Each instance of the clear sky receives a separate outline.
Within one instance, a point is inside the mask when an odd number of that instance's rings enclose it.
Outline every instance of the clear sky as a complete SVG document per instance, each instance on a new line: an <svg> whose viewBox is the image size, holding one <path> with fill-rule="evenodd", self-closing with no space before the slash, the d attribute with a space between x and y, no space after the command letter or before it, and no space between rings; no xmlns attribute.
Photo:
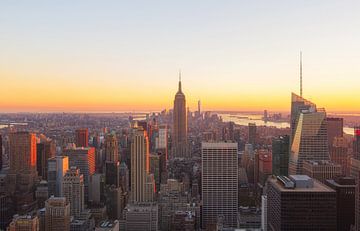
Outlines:
<svg viewBox="0 0 360 231"><path fill-rule="evenodd" d="M303 51L304 96L330 111L360 111L360 1L321 0L311 1L280 0L248 1L243 0L163 1L127 1L93 0L25 1L1 0L0 5L0 111L97 111L156 110L172 107L173 99L177 89L178 69L182 70L183 88L190 108L195 108L199 98L206 110L288 110L290 106L290 91L299 92L299 50Z"/></svg>

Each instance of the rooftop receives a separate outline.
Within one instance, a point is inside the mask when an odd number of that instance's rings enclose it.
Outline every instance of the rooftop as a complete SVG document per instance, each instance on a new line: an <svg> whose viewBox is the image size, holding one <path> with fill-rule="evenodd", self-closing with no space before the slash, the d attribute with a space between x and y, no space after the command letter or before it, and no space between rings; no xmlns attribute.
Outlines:
<svg viewBox="0 0 360 231"><path fill-rule="evenodd" d="M286 180L284 181L289 183L293 182L294 183L294 187L287 187L285 186L283 181L278 178L271 178L270 177L269 182L280 191L283 192L335 192L334 190L318 181L306 175L290 175L289 178L282 176L281 175L281 179L285 179ZM290 180L291 182L287 182Z"/></svg>

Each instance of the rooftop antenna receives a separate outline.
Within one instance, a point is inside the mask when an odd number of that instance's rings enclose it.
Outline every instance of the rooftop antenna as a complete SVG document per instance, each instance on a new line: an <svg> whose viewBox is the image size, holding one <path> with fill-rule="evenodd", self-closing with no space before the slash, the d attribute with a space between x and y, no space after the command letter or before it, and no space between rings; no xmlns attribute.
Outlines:
<svg viewBox="0 0 360 231"><path fill-rule="evenodd" d="M302 78L302 51L300 51L300 96L303 97L303 93Z"/></svg>

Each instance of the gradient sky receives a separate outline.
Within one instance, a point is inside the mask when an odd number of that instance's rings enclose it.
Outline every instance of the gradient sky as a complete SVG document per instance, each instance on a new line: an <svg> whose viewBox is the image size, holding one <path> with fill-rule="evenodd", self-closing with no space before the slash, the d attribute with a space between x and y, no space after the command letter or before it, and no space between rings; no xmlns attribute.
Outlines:
<svg viewBox="0 0 360 231"><path fill-rule="evenodd" d="M183 88L190 108L196 108L197 100L201 99L204 110L288 110L290 106L290 92L299 92L299 50L303 51L304 96L330 111L360 111L360 1L318 0L310 1L244 1L213 0L195 1L99 1L83 0L41 1L1 0L0 5L0 111L101 111L156 110L172 107L173 99L177 89L178 69L182 70Z"/></svg>

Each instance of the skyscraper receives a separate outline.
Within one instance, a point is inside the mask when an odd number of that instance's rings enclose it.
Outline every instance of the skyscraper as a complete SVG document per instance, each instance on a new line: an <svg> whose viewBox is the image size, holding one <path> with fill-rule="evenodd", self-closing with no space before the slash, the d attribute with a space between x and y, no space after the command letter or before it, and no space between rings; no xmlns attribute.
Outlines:
<svg viewBox="0 0 360 231"><path fill-rule="evenodd" d="M290 145L292 145L293 137L294 137L297 126L298 119L300 114L303 110L309 110L311 107L313 112L314 111L316 110L316 105L313 103L305 99L301 96L299 96L294 93L292 93L291 98L291 111L290 126L291 130L290 141Z"/></svg>
<svg viewBox="0 0 360 231"><path fill-rule="evenodd" d="M360 160L360 127L355 127L354 130L354 157L355 159Z"/></svg>
<svg viewBox="0 0 360 231"><path fill-rule="evenodd" d="M336 192L332 189L317 181L305 175L290 175L290 177L280 176L269 179L267 190L267 213L268 231L289 230L297 231L311 230L336 231Z"/></svg>
<svg viewBox="0 0 360 231"><path fill-rule="evenodd" d="M202 213L202 227L205 228L213 226L217 223L219 217L224 217L224 224L228 227L237 227L238 190L238 168L237 153L238 147L237 143L202 143L202 198L203 202Z"/></svg>
<svg viewBox="0 0 360 231"><path fill-rule="evenodd" d="M328 142L326 120L326 112L323 110L316 110L318 111L309 110L305 111L303 110L299 115L291 147L291 151L289 165L289 174L302 174L302 169L303 161L308 160L320 161L323 160L329 160Z"/></svg>
<svg viewBox="0 0 360 231"><path fill-rule="evenodd" d="M23 192L28 192L34 185L34 180L37 175L36 164L36 138L35 134L27 132L17 132L13 133L10 133L10 171L9 176L11 184L11 189Z"/></svg>
<svg viewBox="0 0 360 231"><path fill-rule="evenodd" d="M2 140L2 136L0 133L0 172L2 169L3 160L2 162L3 159L3 153Z"/></svg>
<svg viewBox="0 0 360 231"><path fill-rule="evenodd" d="M249 123L248 126L248 143L253 145L254 146L255 146L256 140L256 124L254 123Z"/></svg>
<svg viewBox="0 0 360 231"><path fill-rule="evenodd" d="M48 164L48 159L54 157L56 153L56 147L55 142L48 138L43 135L41 135L39 144L38 142L37 145L37 169L38 175L42 177L43 180L47 180Z"/></svg>
<svg viewBox="0 0 360 231"><path fill-rule="evenodd" d="M356 183L354 178L350 177L342 177L335 180L326 180L325 184L336 191L337 205L337 231L349 231L351 226L354 224L355 218L355 193Z"/></svg>
<svg viewBox="0 0 360 231"><path fill-rule="evenodd" d="M186 101L184 93L182 92L181 81L181 73L180 75L179 83L178 87L178 91L175 96L174 102L173 117L173 135L172 139L173 143L173 149L174 147L173 153L175 157L186 157L187 155L187 118Z"/></svg>
<svg viewBox="0 0 360 231"><path fill-rule="evenodd" d="M88 129L89 128L80 128L82 129L77 129L76 132L76 137L75 142L76 140L76 146L79 147L88 147L89 134Z"/></svg>
<svg viewBox="0 0 360 231"><path fill-rule="evenodd" d="M330 117L326 118L327 128L328 135L328 139L329 151L333 143L335 137L343 137L343 118L328 118Z"/></svg>
<svg viewBox="0 0 360 231"><path fill-rule="evenodd" d="M70 205L67 201L65 197L55 197L51 196L45 203L45 229L50 231L69 231L70 229Z"/></svg>
<svg viewBox="0 0 360 231"><path fill-rule="evenodd" d="M150 168L149 145L147 132L142 129L144 128L140 127L134 130L131 146L131 202L148 202L153 200L153 196L155 188L155 183L152 175L150 175Z"/></svg>
<svg viewBox="0 0 360 231"><path fill-rule="evenodd" d="M85 200L87 203L89 196L88 198L89 192L89 186L90 178L95 172L95 148L91 147L76 147L78 148L66 149L64 151L64 155L68 156L69 158L69 165L78 167L80 169L80 173L83 174L84 178L85 194Z"/></svg>
<svg viewBox="0 0 360 231"><path fill-rule="evenodd" d="M106 136L105 143L105 149L106 161L115 163L119 161L119 148L117 139L115 134L109 134Z"/></svg>
<svg viewBox="0 0 360 231"><path fill-rule="evenodd" d="M63 195L66 199L66 201L70 203L71 215L77 217L79 217L82 212L83 212L84 208L84 179L82 174L80 174L80 170L79 169L75 167L71 167L66 173L63 179Z"/></svg>
<svg viewBox="0 0 360 231"><path fill-rule="evenodd" d="M63 186L62 181L63 183L63 178L65 174L69 168L69 160L68 156L56 156L54 157L49 159L48 162L48 174L47 172L48 186L49 196L53 195L57 197L61 196L63 192Z"/></svg>
<svg viewBox="0 0 360 231"><path fill-rule="evenodd" d="M282 175L288 176L289 154L289 135L285 135L283 136L276 137L272 139L272 173L277 176Z"/></svg>

